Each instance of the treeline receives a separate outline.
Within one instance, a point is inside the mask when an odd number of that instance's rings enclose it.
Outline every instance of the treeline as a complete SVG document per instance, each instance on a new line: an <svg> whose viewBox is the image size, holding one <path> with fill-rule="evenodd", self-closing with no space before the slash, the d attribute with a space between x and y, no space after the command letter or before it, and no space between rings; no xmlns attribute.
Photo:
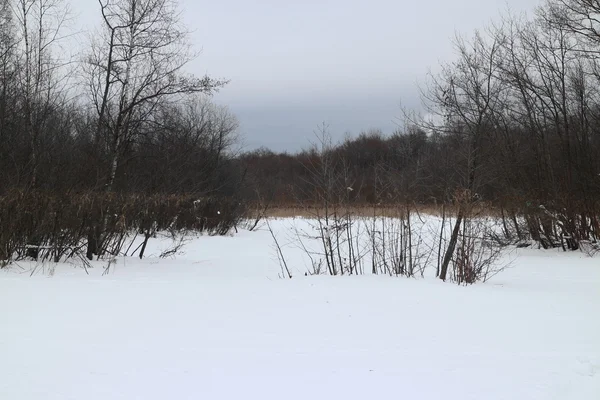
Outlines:
<svg viewBox="0 0 600 400"><path fill-rule="evenodd" d="M279 206L288 206L300 203L319 203L321 198L319 175L326 172L331 178L330 184L339 186L340 200L346 200L355 205L361 205L394 203L402 198L425 204L440 203L449 199L448 189L458 187L457 173L449 169L440 168L440 157L449 155L447 144L455 144L446 137L431 136L416 127L405 133L397 132L391 135L385 135L379 130L364 132L355 138L349 138L341 143L333 144L327 131L321 131L317 140L319 144L309 149L296 153L276 153L264 148L243 154L240 158L248 170L249 187L255 192L247 194L255 201L263 201Z"/></svg>

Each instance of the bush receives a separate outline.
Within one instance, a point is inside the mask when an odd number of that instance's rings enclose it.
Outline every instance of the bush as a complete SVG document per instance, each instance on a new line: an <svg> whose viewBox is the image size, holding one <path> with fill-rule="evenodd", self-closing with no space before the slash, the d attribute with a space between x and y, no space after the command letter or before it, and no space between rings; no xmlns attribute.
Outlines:
<svg viewBox="0 0 600 400"><path fill-rule="evenodd" d="M159 231L191 231L216 235L224 235L237 225L246 209L234 198L212 197L203 197L191 195L123 195L112 193L55 193L40 191L18 191L14 190L0 197L0 260L4 265L12 260L26 258L58 261L81 253L84 248L92 248L91 253L101 256L107 254L118 255L127 235L132 232L144 233L147 237Z"/></svg>

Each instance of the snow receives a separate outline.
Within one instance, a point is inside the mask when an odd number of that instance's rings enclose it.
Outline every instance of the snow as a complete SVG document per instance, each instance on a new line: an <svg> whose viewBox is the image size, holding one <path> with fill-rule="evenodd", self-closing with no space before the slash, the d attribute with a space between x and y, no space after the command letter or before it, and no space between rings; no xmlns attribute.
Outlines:
<svg viewBox="0 0 600 400"><path fill-rule="evenodd" d="M187 244L183 253L172 259L155 258L167 245L166 239L149 242L147 259L119 258L108 275L101 276L106 262L97 262L88 277L80 267L68 264L39 266L30 278L32 264L22 263L0 273L0 399L46 400L69 399L420 399L557 399L600 400L600 262L581 253L520 249L505 256L512 267L485 284L463 287L430 279L410 279L368 275L349 277L304 276L305 266L293 248L284 248L295 275L290 281L278 278L281 273L269 231L243 232L231 237L196 237ZM278 220L271 224L279 237L284 237L291 220Z"/></svg>

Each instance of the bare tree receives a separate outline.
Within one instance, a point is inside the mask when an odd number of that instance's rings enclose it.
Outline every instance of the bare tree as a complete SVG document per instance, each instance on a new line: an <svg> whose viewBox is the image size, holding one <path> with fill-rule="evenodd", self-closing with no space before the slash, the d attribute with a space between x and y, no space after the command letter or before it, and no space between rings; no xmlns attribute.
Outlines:
<svg viewBox="0 0 600 400"><path fill-rule="evenodd" d="M32 188L38 186L36 182L42 149L41 137L50 115L50 110L57 107L63 100L64 90L65 66L69 61L58 56L58 46L66 38L65 29L70 17L69 6L62 0L17 0L11 9L18 28L18 52L20 67L18 71L18 84L22 99L20 110L24 126L25 134L30 143L30 184Z"/></svg>
<svg viewBox="0 0 600 400"><path fill-rule="evenodd" d="M191 96L178 104L163 105L156 110L146 126L140 133L133 156L127 153L127 159L136 158L128 164L127 173L139 177L137 182L129 182L130 189L141 192L152 192L161 191L171 193L185 192L211 194L229 189L240 182L232 182L233 176L224 176L224 172L235 152L234 145L237 139L238 120L224 107L215 105L205 96Z"/></svg>
<svg viewBox="0 0 600 400"><path fill-rule="evenodd" d="M185 73L184 68L197 55L191 51L188 39L188 32L182 24L175 0L98 0L102 17L103 26L98 38L93 42L88 56L86 69L91 99L98 117L96 133L96 140L100 141L104 133L109 160L104 183L107 191L112 190L124 147L139 133L140 128L159 104L163 104L188 94L201 93L211 94L227 82L206 77L198 78Z"/></svg>
<svg viewBox="0 0 600 400"><path fill-rule="evenodd" d="M431 88L424 96L432 112L443 118L444 122L442 126L430 125L425 128L429 130L441 130L443 134L457 134L465 141L465 165L461 168L462 182L461 197L467 196L470 198L476 194L477 179L481 166L481 149L482 141L494 125L494 112L502 101L504 89L500 81L495 79L499 54L499 44L494 37L488 38L477 32L471 43L458 37L455 44L459 60L443 67L441 74L433 78ZM455 250L462 223L467 211L460 205L464 202L458 202L459 206L455 223L440 269L440 279L446 280L448 267Z"/></svg>
<svg viewBox="0 0 600 400"><path fill-rule="evenodd" d="M104 186L106 191L112 191L124 151L143 130L141 129L159 105L163 105L185 95L200 93L211 94L226 83L208 77L198 78L185 73L184 68L195 56L188 42L188 32L182 24L175 0L98 0L102 18L102 30L92 45L87 60L86 70L92 103L97 114L97 124L95 138L97 147L104 145L109 160L104 173ZM88 257L97 252L101 227L97 227L89 239Z"/></svg>
<svg viewBox="0 0 600 400"><path fill-rule="evenodd" d="M15 80L17 71L16 58L16 39L13 31L14 25L9 0L0 0L0 145L0 158L4 159L9 155L4 153L7 151L8 137L7 131L8 127L8 119L11 112L14 111L13 101L15 89Z"/></svg>

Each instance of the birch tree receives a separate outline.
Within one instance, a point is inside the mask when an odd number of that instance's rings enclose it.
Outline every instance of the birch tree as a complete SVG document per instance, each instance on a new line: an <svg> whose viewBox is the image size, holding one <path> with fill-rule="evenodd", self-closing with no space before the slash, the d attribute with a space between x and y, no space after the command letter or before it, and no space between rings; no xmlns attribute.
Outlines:
<svg viewBox="0 0 600 400"><path fill-rule="evenodd" d="M206 76L199 78L185 72L186 65L198 55L191 50L188 32L182 24L175 0L98 0L102 23L101 31L93 42L86 60L85 68L90 96L97 116L96 139L98 146L103 145L106 151L108 164L104 176L104 188L112 192L124 149L133 141L158 105L177 100L183 96L196 93L212 94L227 82Z"/></svg>

